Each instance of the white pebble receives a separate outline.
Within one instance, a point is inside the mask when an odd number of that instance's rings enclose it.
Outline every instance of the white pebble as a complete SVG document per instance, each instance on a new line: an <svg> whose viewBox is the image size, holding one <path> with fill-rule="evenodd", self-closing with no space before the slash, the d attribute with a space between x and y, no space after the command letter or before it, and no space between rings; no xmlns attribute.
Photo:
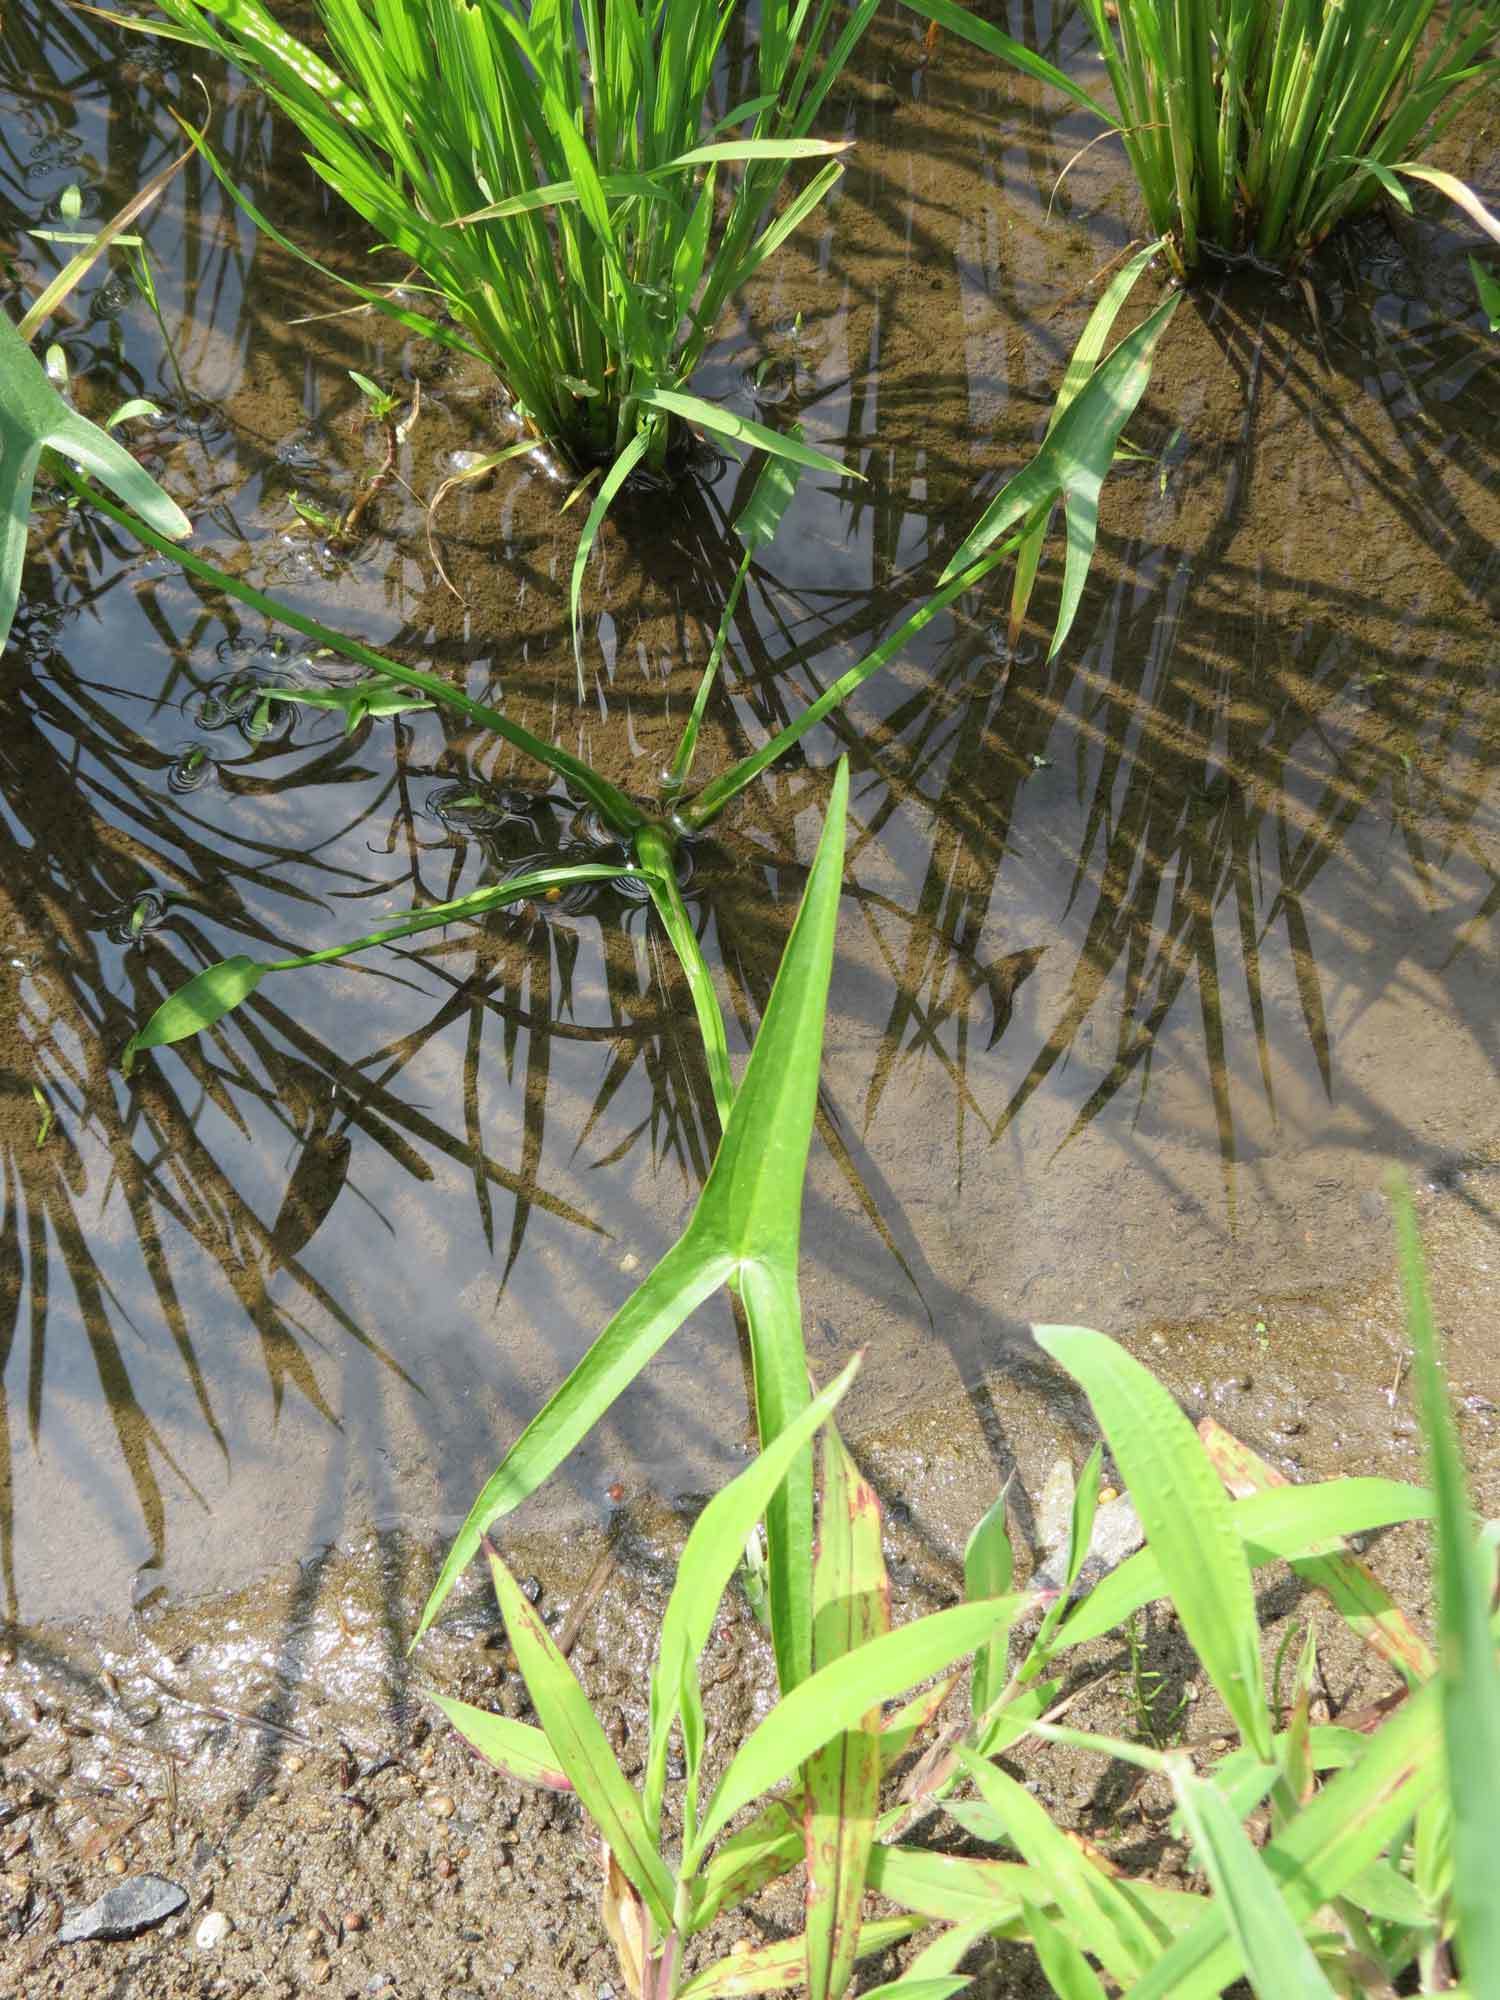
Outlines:
<svg viewBox="0 0 1500 2000"><path fill-rule="evenodd" d="M204 1951L216 1949L229 1935L233 1927L230 1918L221 1912L214 1911L207 1914L201 1921L195 1934L195 1942L198 1949Z"/></svg>

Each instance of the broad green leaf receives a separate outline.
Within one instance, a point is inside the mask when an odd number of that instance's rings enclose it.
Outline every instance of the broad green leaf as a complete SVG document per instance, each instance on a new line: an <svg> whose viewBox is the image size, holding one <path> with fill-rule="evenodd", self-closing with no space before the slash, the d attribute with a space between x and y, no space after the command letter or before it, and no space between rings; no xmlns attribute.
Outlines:
<svg viewBox="0 0 1500 2000"><path fill-rule="evenodd" d="M972 1532L966 1545L964 1557L964 1593L968 1601L1003 1595L1009 1591L1013 1578L1013 1554L1005 1521L1009 1482ZM992 1643L975 1652L971 1683L971 1710L976 1720L990 1706L1004 1686L1006 1660L1004 1647Z"/></svg>
<svg viewBox="0 0 1500 2000"><path fill-rule="evenodd" d="M7 314L0 308L0 651L8 639L17 606L34 483L43 451L50 448L97 475L165 538L180 538L192 532L190 520L118 441L70 408Z"/></svg>
<svg viewBox="0 0 1500 2000"><path fill-rule="evenodd" d="M1409 1520L1430 1518L1433 1510L1432 1496L1421 1488L1382 1479L1359 1477L1259 1492L1231 1504L1231 1520L1253 1568L1271 1561L1337 1552L1341 1537ZM1058 1635L1059 1646L1078 1645L1114 1629L1143 1605L1170 1594L1170 1586L1155 1552L1149 1547L1132 1556L1102 1580L1066 1617Z"/></svg>
<svg viewBox="0 0 1500 2000"><path fill-rule="evenodd" d="M803 1182L815 1111L823 1026L839 901L848 777L842 763L835 777L825 826L798 915L715 1161L686 1231L606 1327L568 1377L525 1429L475 1501L426 1603L413 1642L426 1630L489 1527L538 1488L695 1308L737 1273L748 1296L751 1274L781 1273L795 1302ZM785 1678L810 1657L809 1585L811 1528L810 1456L804 1447L767 1512L778 1664ZM751 1334L756 1341L757 1396L774 1375L759 1408L762 1444L769 1443L810 1401L799 1318L760 1312Z"/></svg>
<svg viewBox="0 0 1500 2000"><path fill-rule="evenodd" d="M671 1926L675 1886L654 1845L639 1799L618 1768L606 1736L576 1678L536 1610L500 1558L491 1551L490 1566L502 1618L546 1740L619 1865L664 1930Z"/></svg>
<svg viewBox="0 0 1500 2000"><path fill-rule="evenodd" d="M754 1796L775 1786L840 1731L856 1724L874 1705L941 1671L1006 1628L1034 1601L1023 1593L1007 1597L930 1614L872 1641L794 1686L756 1726L730 1763L708 1805L691 1865L730 1818ZM684 1855L684 1872L690 1872L689 1856Z"/></svg>
<svg viewBox="0 0 1500 2000"><path fill-rule="evenodd" d="M805 1940L799 1935L762 1947L729 1953L678 1990L677 2000L737 2000L737 1996L778 1993L800 1982L805 1960ZM860 1930L857 1952L862 1957L884 1952L922 1928L920 1920L909 1918L886 1918L866 1922Z"/></svg>
<svg viewBox="0 0 1500 2000"><path fill-rule="evenodd" d="M664 1786L668 1741L685 1683L695 1673L723 1596L749 1537L793 1460L831 1415L857 1374L862 1357L857 1355L787 1430L769 1444L750 1465L709 1501L687 1536L663 1619L649 1695L650 1742L645 1783L648 1822L656 1828Z"/></svg>
<svg viewBox="0 0 1500 2000"><path fill-rule="evenodd" d="M159 1005L145 1025L130 1038L122 1058L122 1068L128 1075L138 1054L144 1050L169 1044L195 1035L230 1012L255 990L270 967L240 954L205 968Z"/></svg>
<svg viewBox="0 0 1500 2000"><path fill-rule="evenodd" d="M791 461L797 465L843 477L863 478L859 473L787 433L781 433L691 395L661 388L642 392L639 399L645 406L666 412L745 445Z"/></svg>
<svg viewBox="0 0 1500 2000"><path fill-rule="evenodd" d="M853 1971L868 1856L873 1839L881 1785L880 1712L878 1705L808 1758L804 1775L806 1864L805 1921L808 2000L840 2000ZM881 1542L881 1515L876 1495L852 1461L833 1423L823 1430L821 1448L822 1482L818 1540L813 1563L813 1668L830 1667L890 1631L890 1595Z"/></svg>
<svg viewBox="0 0 1500 2000"><path fill-rule="evenodd" d="M1179 1807L1194 1851L1226 1916L1257 2000L1335 2000L1333 1990L1282 1897L1278 1884L1216 1786L1195 1776L1186 1757L1174 1753L1168 1765Z"/></svg>
<svg viewBox="0 0 1500 2000"><path fill-rule="evenodd" d="M563 1793L574 1789L542 1730L429 1690L429 1696L468 1743L485 1760L515 1779Z"/></svg>
<svg viewBox="0 0 1500 2000"><path fill-rule="evenodd" d="M1116 1889L1113 1883L1055 1823L1040 1802L1010 1775L959 1747L959 1761L1004 1827L1006 1838L1048 1888L1048 1901L1056 1904L1068 1922L1072 1936L1099 1961L1122 1987L1147 1967L1158 1952L1160 1939L1142 1924L1133 1906Z"/></svg>
<svg viewBox="0 0 1500 2000"><path fill-rule="evenodd" d="M1269 1761L1272 1731L1262 1679L1258 1625L1250 1568L1229 1500L1191 1423L1163 1385L1109 1337L1082 1328L1038 1327L1037 1343L1084 1386L1121 1472L1188 1639L1242 1735L1263 1758Z"/></svg>
<svg viewBox="0 0 1500 2000"><path fill-rule="evenodd" d="M1106 2000L1104 1987L1077 1944L1053 1923L1037 1905L1024 1901L1022 1908L1023 1925L1032 1942L1044 1974L1058 2000Z"/></svg>
<svg viewBox="0 0 1500 2000"><path fill-rule="evenodd" d="M1468 260L1481 308L1488 318L1490 331L1500 334L1500 278L1488 271L1471 255Z"/></svg>
<svg viewBox="0 0 1500 2000"><path fill-rule="evenodd" d="M950 561L939 583L948 583L965 571L1007 530L1060 498L1066 516L1066 550L1061 598L1048 658L1055 657L1072 626L1092 559L1097 532L1099 496L1125 427L1149 383L1155 349L1180 300L1180 293L1161 303L1096 369L1048 433L1036 457L1003 488Z"/></svg>
<svg viewBox="0 0 1500 2000"><path fill-rule="evenodd" d="M749 499L734 520L734 532L749 553L757 552L771 544L796 490L801 469L794 461L782 456L768 456L759 473ZM797 441L801 439L800 426L793 426Z"/></svg>
<svg viewBox="0 0 1500 2000"><path fill-rule="evenodd" d="M1416 1220L1405 1184L1393 1188L1400 1266L1413 1354L1415 1385L1437 1507L1435 1555L1440 1689L1448 1782L1452 1806L1453 1893L1456 1905L1460 1963L1476 2000L1500 1997L1500 1903L1494 1888L1495 1859L1500 1850L1500 1678L1491 1626L1492 1569L1478 1549L1458 1438L1438 1358L1436 1336Z"/></svg>

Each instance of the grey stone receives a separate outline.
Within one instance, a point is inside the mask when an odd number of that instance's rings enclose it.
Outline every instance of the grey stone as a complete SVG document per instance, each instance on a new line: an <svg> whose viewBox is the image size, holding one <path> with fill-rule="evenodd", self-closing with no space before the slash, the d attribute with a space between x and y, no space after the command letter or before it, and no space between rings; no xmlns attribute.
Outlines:
<svg viewBox="0 0 1500 2000"><path fill-rule="evenodd" d="M189 1898L183 1889L164 1877L148 1874L125 1879L113 1885L94 1902L70 1917L56 1934L58 1943L126 1939L167 1919L185 1907Z"/></svg>

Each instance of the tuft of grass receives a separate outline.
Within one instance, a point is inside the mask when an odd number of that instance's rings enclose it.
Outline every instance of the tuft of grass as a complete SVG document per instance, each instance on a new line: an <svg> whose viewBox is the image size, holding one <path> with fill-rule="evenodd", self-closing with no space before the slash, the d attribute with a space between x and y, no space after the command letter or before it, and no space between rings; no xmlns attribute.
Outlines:
<svg viewBox="0 0 1500 2000"><path fill-rule="evenodd" d="M407 286L350 288L403 325L485 360L505 385L529 429L583 470L616 463L627 450L660 467L677 417L723 429L725 419L707 403L680 410L656 400L683 389L726 302L819 204L840 178L843 144L808 136L821 103L873 17L875 0L847 11L830 0L769 0L759 9L751 95L715 116L714 81L727 35L745 25L737 0L585 0L577 12L552 0L315 0L320 47L293 37L258 0L158 0L165 28L231 61L270 94L306 139L313 168L410 268ZM817 166L811 180L778 209L787 170L800 161Z"/></svg>
<svg viewBox="0 0 1500 2000"><path fill-rule="evenodd" d="M1422 161L1457 114L1500 75L1494 0L1246 0L1082 0L1114 99L1112 108L1092 106L1115 129L1136 175L1154 232L1168 239L1168 255L1180 275L1192 275L1210 257L1295 268L1339 225L1386 195L1409 207L1403 180L1432 184L1498 241L1500 224L1464 183ZM1004 36L949 0L907 0L918 11L1009 63L1016 59Z"/></svg>

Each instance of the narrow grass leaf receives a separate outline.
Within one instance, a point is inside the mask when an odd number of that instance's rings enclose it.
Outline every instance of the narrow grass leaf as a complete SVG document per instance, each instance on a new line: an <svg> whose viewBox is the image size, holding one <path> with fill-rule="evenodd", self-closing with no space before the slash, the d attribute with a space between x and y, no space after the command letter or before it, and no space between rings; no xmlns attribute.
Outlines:
<svg viewBox="0 0 1500 2000"><path fill-rule="evenodd" d="M1260 2000L1335 2000L1334 1992L1287 1907L1277 1883L1217 1787L1195 1775L1185 1757L1174 1755L1169 1761L1170 1776L1191 1845L1228 1920L1251 1984Z"/></svg>
<svg viewBox="0 0 1500 2000"><path fill-rule="evenodd" d="M1393 1481L1360 1477L1261 1492L1232 1503L1231 1518L1252 1568L1269 1562L1337 1552L1341 1537L1409 1520L1431 1518L1433 1499L1425 1489ZM1155 1552L1149 1547L1132 1556L1101 1581L1065 1618L1057 1638L1060 1646L1078 1645L1113 1629L1143 1605L1170 1594L1168 1581Z"/></svg>
<svg viewBox="0 0 1500 2000"><path fill-rule="evenodd" d="M1233 1517L1233 1506L1191 1424L1167 1390L1145 1368L1108 1337L1082 1328L1037 1327L1037 1343L1082 1383L1107 1438L1187 1636L1241 1734L1263 1758L1270 1760L1272 1733L1261 1672L1256 1611L1249 1563Z"/></svg>
<svg viewBox="0 0 1500 2000"><path fill-rule="evenodd" d="M1054 1924L1036 1904L1024 1902L1022 1908L1023 1927L1031 1939L1044 1975L1058 2000L1106 2000L1105 1988L1078 1945Z"/></svg>
<svg viewBox="0 0 1500 2000"><path fill-rule="evenodd" d="M912 10L947 32L957 35L996 59L1056 89L1092 115L1109 122L1112 114L1073 79L958 0L905 0Z"/></svg>
<svg viewBox="0 0 1500 2000"><path fill-rule="evenodd" d="M588 559L610 506L632 472L651 449L652 433L644 428L635 435L616 459L602 481L584 525L574 557L570 577L569 598L579 702L584 699L581 614L582 584Z"/></svg>
<svg viewBox="0 0 1500 2000"><path fill-rule="evenodd" d="M801 1863L805 1853L800 1791L773 1800L740 1830L719 1843L709 1861L695 1879L690 1934L705 1928L724 1908L736 1906Z"/></svg>
<svg viewBox="0 0 1500 2000"><path fill-rule="evenodd" d="M429 1690L429 1696L478 1755L512 1778L559 1792L570 1792L574 1789L542 1730Z"/></svg>
<svg viewBox="0 0 1500 2000"><path fill-rule="evenodd" d="M1436 1658L1413 1624L1367 1567L1348 1554L1334 1554L1293 1559L1291 1567L1305 1582L1324 1593L1355 1633L1371 1650L1397 1668L1411 1685L1429 1678L1436 1670ZM1204 1418L1197 1428L1217 1472L1235 1498L1291 1484L1281 1473L1211 1418Z"/></svg>
<svg viewBox="0 0 1500 2000"><path fill-rule="evenodd" d="M798 1419L766 1447L750 1465L710 1500L688 1534L663 1619L649 1695L650 1743L645 1784L648 1818L655 1824L663 1789L669 1736L685 1682L703 1652L724 1593L743 1554L746 1541L795 1457L829 1418L857 1374L863 1356L855 1356L828 1387L815 1397Z"/></svg>
<svg viewBox="0 0 1500 2000"><path fill-rule="evenodd" d="M804 1772L806 1871L804 1911L808 2000L841 2000L853 1970L868 1856L874 1835L881 1776L879 1705L864 1713L857 1727L835 1736L809 1759ZM876 1495L854 1464L831 1422L821 1436L822 1494L812 1580L814 1669L821 1669L847 1657L890 1631L890 1590L881 1547L881 1515Z"/></svg>
<svg viewBox="0 0 1500 2000"><path fill-rule="evenodd" d="M1262 1860L1277 1885L1292 1921L1299 1927L1309 1921L1323 1904L1340 1895L1443 1787L1439 1690L1435 1683L1413 1695L1369 1741L1364 1756L1325 1787L1262 1851ZM1213 2000L1245 1969L1223 1903L1215 1899L1131 1991L1131 2000Z"/></svg>
<svg viewBox="0 0 1500 2000"><path fill-rule="evenodd" d="M536 1610L499 1556L491 1552L491 1573L506 1632L547 1741L619 1865L664 1930L671 1926L675 1886L652 1841L639 1798L619 1769L603 1731L583 1691Z"/></svg>
<svg viewBox="0 0 1500 2000"><path fill-rule="evenodd" d="M1013 1554L1006 1523L1008 1483L969 1536L964 1555L964 1594L968 1601L1007 1594L1013 1579ZM976 1719L984 1713L1004 1685L1005 1649L993 1642L975 1651L971 1681L971 1710Z"/></svg>
<svg viewBox="0 0 1500 2000"><path fill-rule="evenodd" d="M734 441L782 458L803 467L857 479L863 476L796 437L776 431L688 394L662 389L641 391L640 400L645 406L673 414Z"/></svg>
<svg viewBox="0 0 1500 2000"><path fill-rule="evenodd" d="M1441 1695L1447 1771L1453 1810L1453 1881L1461 1964L1476 2000L1500 1997L1500 1901L1494 1894L1494 1859L1500 1851L1500 1678L1491 1626L1492 1567L1478 1549L1457 1433L1438 1358L1436 1334L1415 1215L1404 1183L1393 1188L1400 1268L1413 1353L1414 1378L1437 1504L1435 1560Z"/></svg>
<svg viewBox="0 0 1500 2000"><path fill-rule="evenodd" d="M1116 1892L1113 1883L1053 1821L1045 1808L1015 1778L960 1746L958 1760L1004 1828L1007 1840L1048 1886L1048 1900L1056 1903L1068 1921L1071 1933L1123 1987L1157 1956L1158 1940L1141 1925L1132 1906Z"/></svg>

